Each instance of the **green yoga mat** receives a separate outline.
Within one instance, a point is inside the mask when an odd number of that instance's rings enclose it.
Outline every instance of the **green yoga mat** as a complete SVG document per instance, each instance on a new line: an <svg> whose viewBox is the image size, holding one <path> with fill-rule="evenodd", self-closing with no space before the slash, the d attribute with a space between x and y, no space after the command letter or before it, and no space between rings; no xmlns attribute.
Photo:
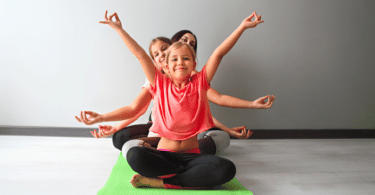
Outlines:
<svg viewBox="0 0 375 195"><path fill-rule="evenodd" d="M137 188L133 187L130 183L131 177L137 173L133 171L121 153L120 154L118 160L113 168L109 178L103 188L99 190L98 195L163 195L167 194L172 195L192 195L190 194L199 195L252 195L252 192L243 187L236 178L233 179L227 183L212 189L208 190L197 190L175 189L166 189L144 188Z"/></svg>

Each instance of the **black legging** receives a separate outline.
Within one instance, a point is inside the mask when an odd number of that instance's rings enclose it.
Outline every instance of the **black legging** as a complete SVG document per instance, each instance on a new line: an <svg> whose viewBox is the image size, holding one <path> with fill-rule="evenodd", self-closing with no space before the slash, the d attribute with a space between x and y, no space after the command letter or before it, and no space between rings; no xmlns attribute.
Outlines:
<svg viewBox="0 0 375 195"><path fill-rule="evenodd" d="M133 170L143 176L151 178L157 178L161 176L176 174L176 175L170 178L163 179L164 186L167 188L194 187L212 187L224 184L234 178L236 171L236 167L230 160L213 155L190 153L179 153L155 150L147 147L133 147L128 151L126 159Z"/></svg>
<svg viewBox="0 0 375 195"><path fill-rule="evenodd" d="M112 139L114 147L120 150L120 152L122 148L125 143L126 142L130 140L140 138L147 137L149 132L149 128L151 127L152 123L148 123L146 124L134 125L127 127L124 128L118 131L113 135Z"/></svg>

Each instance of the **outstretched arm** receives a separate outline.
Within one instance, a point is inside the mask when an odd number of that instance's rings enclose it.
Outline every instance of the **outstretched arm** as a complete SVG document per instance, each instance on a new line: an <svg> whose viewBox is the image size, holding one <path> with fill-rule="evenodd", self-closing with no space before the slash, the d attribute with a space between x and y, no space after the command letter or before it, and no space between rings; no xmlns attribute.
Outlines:
<svg viewBox="0 0 375 195"><path fill-rule="evenodd" d="M253 12L249 17L245 19L237 29L213 52L206 65L206 71L207 81L209 84L215 74L218 67L222 59L232 48L235 45L239 38L246 29L255 27L260 23L261 23L265 22L261 20L261 15L257 16L256 12ZM252 21L251 20L255 15L255 19L256 20Z"/></svg>
<svg viewBox="0 0 375 195"><path fill-rule="evenodd" d="M254 101L250 101L241 99L231 96L227 95L223 95L211 87L207 92L207 96L209 101L218 105L226 107L237 108L243 108L262 109L266 109L271 108L272 105L275 98L275 96L271 95L266 96L259 98L258 99ZM267 103L264 101L268 99Z"/></svg>
<svg viewBox="0 0 375 195"><path fill-rule="evenodd" d="M115 110L111 112L104 114L99 114L95 112L89 111L81 111L80 116L80 118L76 116L75 117L78 122L82 122L87 125L92 125L97 123L115 121L119 121L127 119L134 117L138 113L145 107L147 109L150 102L152 98L152 96L149 91L145 88L143 88L141 92L133 102L128 106L123 107Z"/></svg>
<svg viewBox="0 0 375 195"><path fill-rule="evenodd" d="M147 106L145 107L133 117L129 119L127 119L118 123L114 126L105 125L103 126L99 125L99 129L98 132L95 130L90 133L96 138L102 138L107 137L126 127L135 121L147 111L148 106Z"/></svg>
<svg viewBox="0 0 375 195"><path fill-rule="evenodd" d="M108 17L110 18L107 17L107 10L105 13L105 21L101 21L98 23L107 24L115 30L120 36L126 45L133 54L139 61L147 78L152 86L154 86L154 82L155 72L156 69L151 59L147 54L142 47L140 47L136 41L122 28L122 24L116 12ZM115 16L116 21L112 21L113 16L114 18Z"/></svg>

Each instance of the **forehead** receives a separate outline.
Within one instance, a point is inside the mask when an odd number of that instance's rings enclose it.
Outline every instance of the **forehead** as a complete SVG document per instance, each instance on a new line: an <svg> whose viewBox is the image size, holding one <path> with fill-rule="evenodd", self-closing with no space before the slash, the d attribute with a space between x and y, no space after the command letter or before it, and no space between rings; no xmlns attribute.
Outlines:
<svg viewBox="0 0 375 195"><path fill-rule="evenodd" d="M190 49L185 46L183 46L179 48L172 51L171 50L170 56L173 56L178 55L176 56L188 55L192 56L192 54L190 50Z"/></svg>
<svg viewBox="0 0 375 195"><path fill-rule="evenodd" d="M153 52L160 49L164 46L164 47L168 48L170 45L162 41L158 40L152 45L151 50Z"/></svg>
<svg viewBox="0 0 375 195"><path fill-rule="evenodd" d="M191 33L186 33L180 38L188 38L190 40L196 41L194 37Z"/></svg>

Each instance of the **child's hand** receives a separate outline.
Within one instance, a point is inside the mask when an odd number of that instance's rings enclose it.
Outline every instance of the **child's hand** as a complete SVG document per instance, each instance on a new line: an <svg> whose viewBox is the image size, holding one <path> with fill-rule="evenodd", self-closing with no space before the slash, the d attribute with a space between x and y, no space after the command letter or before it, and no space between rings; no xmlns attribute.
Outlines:
<svg viewBox="0 0 375 195"><path fill-rule="evenodd" d="M118 13L115 13L109 16L109 19L107 16L108 11L106 11L105 14L104 19L105 17L105 21L98 21L100 22L98 23L107 24L115 30L118 30L122 29L122 25L120 20L117 14ZM115 16L116 20L117 21L112 21L113 16Z"/></svg>
<svg viewBox="0 0 375 195"><path fill-rule="evenodd" d="M261 20L261 15L257 16L256 12L254 11L251 15L244 20L241 25L245 28L245 29L250 28L256 27L259 23L263 23L264 21ZM255 20L253 21L250 20L255 16Z"/></svg>
<svg viewBox="0 0 375 195"><path fill-rule="evenodd" d="M82 122L87 125L91 125L101 122L101 115L95 112L89 111L81 111L80 116L80 118L76 116L75 117L78 122ZM89 115L88 117L86 116Z"/></svg>
<svg viewBox="0 0 375 195"><path fill-rule="evenodd" d="M271 108L274 100L275 100L275 96L267 95L269 96L266 96L259 98L253 102L254 108L257 109L266 109ZM268 100L266 103L265 100L268 99Z"/></svg>
<svg viewBox="0 0 375 195"><path fill-rule="evenodd" d="M238 138L239 139L247 139L254 133L250 131L252 130L247 131L245 126L241 126L243 127L234 127L229 130L231 130L229 134L234 137Z"/></svg>
<svg viewBox="0 0 375 195"><path fill-rule="evenodd" d="M114 133L118 131L117 130L116 128L109 125L105 125L103 126L99 125L99 130L97 133L96 130L92 131L91 132L92 135L96 138L102 138L107 137L114 134Z"/></svg>

